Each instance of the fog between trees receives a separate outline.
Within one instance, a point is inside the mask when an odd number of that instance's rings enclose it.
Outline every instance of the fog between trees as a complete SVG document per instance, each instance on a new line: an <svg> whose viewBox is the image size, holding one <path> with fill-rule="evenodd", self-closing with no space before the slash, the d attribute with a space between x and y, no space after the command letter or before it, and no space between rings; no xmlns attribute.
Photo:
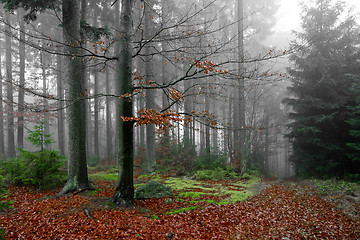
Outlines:
<svg viewBox="0 0 360 240"><path fill-rule="evenodd" d="M355 119L358 113L356 88L358 63L358 25L354 15L347 12L347 6L334 1L318 0L314 3L303 3L302 10L302 30L293 34L295 40L286 47L279 38L279 47L266 41L277 37L273 30L277 20L275 16L281 2L276 0L202 1L198 0L172 1L159 0L141 1L81 1L81 4L70 1L41 1L37 7L30 1L20 1L19 6L4 0L10 13L2 9L1 34L1 92L0 154L5 157L15 157L17 147L31 148L24 139L26 135L25 127L30 128L40 119L47 119L47 132L52 133L56 141L50 148L60 149L69 159L69 177L73 173L78 184L69 180L63 192L90 187L87 182L87 164L116 164L120 159L120 183L113 200L119 203L131 200L133 196L121 198L133 190L132 181L133 160L145 173L157 170L157 162L167 159L175 166L190 166L194 156L222 156L241 174L253 168L276 176L288 177L297 174L323 176L353 176L359 168L357 138L358 125Z"/></svg>

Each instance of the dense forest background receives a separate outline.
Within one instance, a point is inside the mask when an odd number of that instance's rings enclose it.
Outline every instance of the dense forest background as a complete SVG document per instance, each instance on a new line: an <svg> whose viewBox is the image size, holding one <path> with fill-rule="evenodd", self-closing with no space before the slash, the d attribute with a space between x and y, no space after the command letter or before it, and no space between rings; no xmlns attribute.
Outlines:
<svg viewBox="0 0 360 240"><path fill-rule="evenodd" d="M199 166L226 165L242 175L251 170L282 177L292 176L360 179L359 112L359 24L355 13L344 2L320 0L302 3L301 30L293 33L294 39L288 46L284 46L284 36L278 35L279 45L273 44L277 37L272 34L280 1L166 0L128 1L53 1L2 1L1 22L0 113L0 154L6 162L24 155L24 150L35 151L34 142L25 140L34 134L34 125L42 137L55 139L36 146L46 150L58 149L60 153L68 156L69 178L64 192L74 189L74 182L70 181L72 174L80 179L87 174L87 167L119 165L125 171L154 172L158 170L173 171L177 174L187 174ZM88 184L85 176L81 185L85 188ZM133 175L118 175L128 180Z"/></svg>

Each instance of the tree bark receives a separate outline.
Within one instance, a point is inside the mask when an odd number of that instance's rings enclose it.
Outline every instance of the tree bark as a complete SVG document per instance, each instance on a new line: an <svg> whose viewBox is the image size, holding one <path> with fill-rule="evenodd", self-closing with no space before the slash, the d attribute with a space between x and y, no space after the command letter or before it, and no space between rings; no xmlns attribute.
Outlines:
<svg viewBox="0 0 360 240"><path fill-rule="evenodd" d="M99 116L99 98L95 98L94 101L94 129L93 127L94 135L94 142L93 140L94 146L94 154L99 158ZM93 71L94 77L94 93L95 95L99 94L99 73L96 68L94 72Z"/></svg>
<svg viewBox="0 0 360 240"><path fill-rule="evenodd" d="M25 84L25 23L23 19L23 11L18 11L20 16L19 21L20 31L19 29L20 34L19 49L19 58L20 64L19 62L20 77L19 86L20 84L18 99L18 117L17 126L18 124L17 131L17 147L22 148L23 148L24 144L24 115L23 117L24 111L24 92L23 88Z"/></svg>
<svg viewBox="0 0 360 240"><path fill-rule="evenodd" d="M234 151L235 149L234 157L234 161L237 161L236 167L235 171L243 173L246 169L245 144L245 106L244 83L243 69L244 51L244 44L243 21L243 0L238 0L238 36L238 88L235 88L235 100L236 104L234 104Z"/></svg>
<svg viewBox="0 0 360 240"><path fill-rule="evenodd" d="M65 44L65 51L68 55L65 59L65 66L66 74L65 76L67 100L69 101L69 105L67 114L69 134L68 145L69 154L68 159L68 180L64 187L59 194L60 196L69 192L78 191L82 189L91 188L88 179L86 151L85 116L84 88L81 76L82 72L80 71L82 63L82 58L78 56L79 52L80 28L80 6L78 1L67 0L63 0L62 4L63 10L63 33Z"/></svg>
<svg viewBox="0 0 360 240"><path fill-rule="evenodd" d="M47 80L46 69L47 67L45 63L46 61L45 57L46 55L44 51L41 51L40 54L41 67L42 71L43 89L43 95L46 96L47 94ZM45 97L43 100L43 119L45 120L44 131L45 134L49 134L50 131L49 122L48 105L48 101ZM46 148L50 149L51 147L51 145L47 145ZM44 46L45 46L45 42L43 39L42 44Z"/></svg>
<svg viewBox="0 0 360 240"><path fill-rule="evenodd" d="M6 55L6 78L7 84L6 88L7 96L6 102L7 100L7 144L8 142L7 149L8 149L7 156L11 158L15 156L15 145L14 132L15 128L14 127L14 119L13 112L14 114L13 99L13 92L12 65L12 56L11 37L10 39L11 31L10 26L9 13L5 11L5 22L6 20L5 29L5 33Z"/></svg>
<svg viewBox="0 0 360 240"><path fill-rule="evenodd" d="M4 98L3 97L3 80L2 68L0 67L0 157L4 157L5 153L4 133L4 114L3 102ZM2 65L1 54L0 56L0 66L3 66ZM0 48L2 48L2 43L0 40Z"/></svg>
<svg viewBox="0 0 360 240"><path fill-rule="evenodd" d="M241 172L242 174L246 172L247 162L246 150L245 129L245 92L244 77L242 76L244 71L244 67L242 62L244 59L244 34L243 29L244 31L243 16L244 18L243 11L243 0L238 0L238 14L239 18L238 27L238 40L239 58L238 69L240 78L240 82L239 97L240 102L239 107L240 107L239 114L239 121L240 127L239 132L240 146L239 151L240 149L241 163Z"/></svg>
<svg viewBox="0 0 360 240"><path fill-rule="evenodd" d="M112 134L112 130L111 132L112 127L111 108L111 101L110 97L106 97L106 155L108 162L109 163L113 156L112 147L113 142L112 139L113 139ZM110 79L111 81L110 74L111 68L107 66L106 71L106 92L107 94L111 94L111 90Z"/></svg>
<svg viewBox="0 0 360 240"><path fill-rule="evenodd" d="M61 154L65 154L65 122L64 109L64 105L63 101L59 101L58 104L57 116L58 132L58 146L61 153ZM57 65L57 73L56 77L57 83L57 95L59 99L63 99L64 97L64 90L62 74L63 72L63 66L62 61L63 63L63 57L59 53L56 57ZM60 41L62 40L62 36L60 33L59 40Z"/></svg>
<svg viewBox="0 0 360 240"><path fill-rule="evenodd" d="M151 123L146 125L146 163L147 169L145 170L149 173L154 172L156 167L155 156L155 147L156 143L155 134L155 123ZM153 80L153 71L152 64L150 53L150 47L149 43L145 48L145 81L152 82ZM149 1L144 3L145 12L144 21L145 40L147 41L151 35L150 33L151 29L150 21L151 23L150 17L152 14L148 5ZM147 89L145 98L146 104L146 109L151 109L155 110L155 90L151 89Z"/></svg>
<svg viewBox="0 0 360 240"><path fill-rule="evenodd" d="M133 121L123 121L119 118L119 154L118 158L119 164L119 172L117 186L111 200L116 204L124 206L129 206L133 205L134 196L133 169L134 164L133 161L134 156L133 149ZM118 75L118 85L120 94L131 94L133 89L132 88L132 49L131 43L132 17L133 8L132 7L133 0L122 0L122 4L120 20L121 23L120 28L119 50L117 63ZM118 118L123 117L133 117L132 99L128 97L129 98L121 98L119 102L119 114Z"/></svg>

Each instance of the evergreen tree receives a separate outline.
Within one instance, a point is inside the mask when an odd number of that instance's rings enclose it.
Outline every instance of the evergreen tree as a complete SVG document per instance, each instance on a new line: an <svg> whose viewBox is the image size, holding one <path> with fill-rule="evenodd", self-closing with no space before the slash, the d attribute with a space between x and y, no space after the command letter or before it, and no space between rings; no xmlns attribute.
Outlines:
<svg viewBox="0 0 360 240"><path fill-rule="evenodd" d="M356 106L351 107L350 110L352 111L351 118L347 121L350 125L351 127L350 131L350 135L354 138L353 141L348 143L348 148L349 146L352 151L348 155L354 163L356 169L360 169L360 79L356 77L356 81L353 85L351 89L356 95Z"/></svg>
<svg viewBox="0 0 360 240"><path fill-rule="evenodd" d="M346 145L350 137L349 132L349 125L345 119L349 117L348 106L354 104L352 94L349 89L353 80L344 74L349 73L355 73L360 70L357 62L359 38L357 34L358 27L352 16L345 16L345 7L340 1L317 0L313 5L303 5L302 27L303 33L296 33L297 40L292 43L292 49L296 50L290 58L296 66L288 71L293 76L292 85L288 89L293 97L284 100L292 107L293 111L290 116L294 121L290 124L291 130L288 136L292 139L293 147L292 159L301 175L329 177L335 175L342 175L354 170L354 165L347 155L348 149Z"/></svg>

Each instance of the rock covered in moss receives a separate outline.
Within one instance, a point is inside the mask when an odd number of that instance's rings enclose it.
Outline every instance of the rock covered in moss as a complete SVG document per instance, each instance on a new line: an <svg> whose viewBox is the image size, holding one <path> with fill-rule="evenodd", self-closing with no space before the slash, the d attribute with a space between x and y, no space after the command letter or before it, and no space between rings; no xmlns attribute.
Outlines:
<svg viewBox="0 0 360 240"><path fill-rule="evenodd" d="M156 181L151 180L151 181L140 187L135 190L135 198L138 199L161 198L162 197L172 197L174 194L172 189Z"/></svg>

